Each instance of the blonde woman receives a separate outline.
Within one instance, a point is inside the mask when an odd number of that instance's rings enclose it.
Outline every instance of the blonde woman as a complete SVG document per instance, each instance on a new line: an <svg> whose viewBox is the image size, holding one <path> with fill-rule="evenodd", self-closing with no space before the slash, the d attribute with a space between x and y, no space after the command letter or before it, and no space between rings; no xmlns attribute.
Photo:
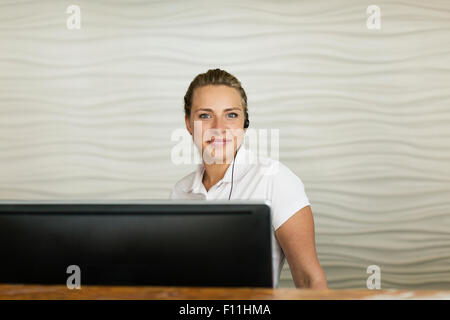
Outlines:
<svg viewBox="0 0 450 320"><path fill-rule="evenodd" d="M277 287L281 270L286 257L296 288L327 289L326 277L316 254L313 217L309 201L306 195L302 181L289 169L278 161L268 158L255 161L255 155L244 147L243 142L245 132L249 125L249 119L247 105L247 96L238 79L226 71L218 69L212 69L204 73L197 75L190 84L184 98L185 121L186 126L202 156L202 163L198 165L197 170L178 181L171 192L170 199L187 199L224 200L228 199L253 200L270 200L272 210L273 276L274 286Z"/></svg>

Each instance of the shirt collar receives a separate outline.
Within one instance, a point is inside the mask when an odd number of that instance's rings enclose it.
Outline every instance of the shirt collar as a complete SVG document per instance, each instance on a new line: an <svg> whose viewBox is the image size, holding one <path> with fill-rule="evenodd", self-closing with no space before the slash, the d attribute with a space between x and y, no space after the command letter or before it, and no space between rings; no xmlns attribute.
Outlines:
<svg viewBox="0 0 450 320"><path fill-rule="evenodd" d="M220 181L227 182L231 182L233 177L233 181L239 181L245 174L248 170L249 166L255 163L255 154L246 148L242 144L237 153L235 159L233 159L228 168L224 176ZM188 192L200 193L201 192L203 176L205 170L203 162L197 165L197 168L193 177L186 186L185 191ZM233 170L233 162L234 164L234 173Z"/></svg>

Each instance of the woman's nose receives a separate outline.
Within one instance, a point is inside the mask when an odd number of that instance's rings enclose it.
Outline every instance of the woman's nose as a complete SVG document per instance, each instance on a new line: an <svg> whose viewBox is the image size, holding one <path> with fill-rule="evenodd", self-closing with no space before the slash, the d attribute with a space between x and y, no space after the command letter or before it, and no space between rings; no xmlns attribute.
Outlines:
<svg viewBox="0 0 450 320"><path fill-rule="evenodd" d="M219 118L221 117L216 117L214 122L213 124L213 128L218 129L224 129L224 123L222 119Z"/></svg>

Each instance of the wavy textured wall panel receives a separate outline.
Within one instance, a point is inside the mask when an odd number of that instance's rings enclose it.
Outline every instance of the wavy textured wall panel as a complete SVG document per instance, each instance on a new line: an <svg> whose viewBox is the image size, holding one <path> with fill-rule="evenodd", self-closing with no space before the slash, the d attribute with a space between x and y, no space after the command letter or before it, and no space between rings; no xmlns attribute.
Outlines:
<svg viewBox="0 0 450 320"><path fill-rule="evenodd" d="M166 199L175 181L193 169L193 165L177 166L170 161L173 129L184 127L182 103L185 90L195 75L213 67L221 67L236 75L242 82L248 94L252 128L280 128L280 159L303 180L315 214L317 249L331 288L365 288L367 276L366 267L373 264L380 266L382 273L382 288L450 288L450 1L376 1L381 10L381 30L368 30L366 8L373 2L357 0L329 1L154 1L71 1L81 7L81 30L68 30L66 24L68 3L59 1L2 1L0 5L0 199ZM286 263L280 286L293 286Z"/></svg>

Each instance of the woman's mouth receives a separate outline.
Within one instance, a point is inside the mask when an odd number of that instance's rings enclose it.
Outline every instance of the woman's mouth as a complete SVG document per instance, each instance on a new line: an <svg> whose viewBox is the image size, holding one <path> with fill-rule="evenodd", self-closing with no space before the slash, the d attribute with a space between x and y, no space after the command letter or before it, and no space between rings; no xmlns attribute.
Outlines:
<svg viewBox="0 0 450 320"><path fill-rule="evenodd" d="M212 139L208 141L208 143L214 146L221 146L226 145L226 144L231 142L233 140L229 139L224 139L226 138L220 139L212 138Z"/></svg>

